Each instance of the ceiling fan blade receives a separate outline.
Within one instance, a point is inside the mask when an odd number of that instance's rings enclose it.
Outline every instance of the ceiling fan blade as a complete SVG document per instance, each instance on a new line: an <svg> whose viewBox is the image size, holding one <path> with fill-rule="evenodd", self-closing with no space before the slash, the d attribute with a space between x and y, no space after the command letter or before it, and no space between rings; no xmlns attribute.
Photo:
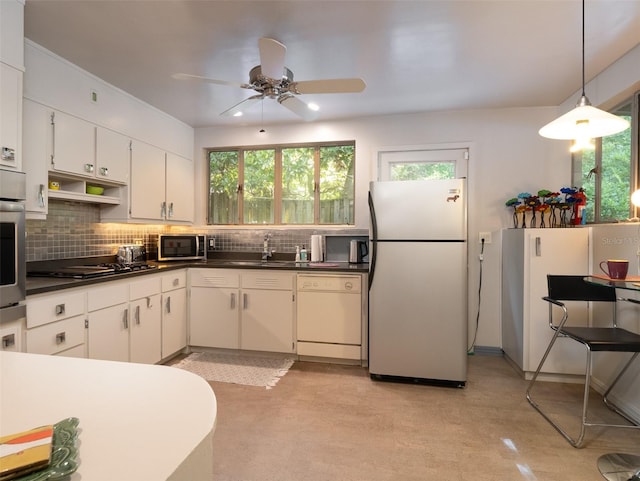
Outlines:
<svg viewBox="0 0 640 481"><path fill-rule="evenodd" d="M220 115L226 117L235 116L239 113L241 113L245 111L256 103L263 99L265 97L262 95L256 95L245 99L232 107L221 113Z"/></svg>
<svg viewBox="0 0 640 481"><path fill-rule="evenodd" d="M219 85L231 86L245 88L252 88L250 85L237 82L233 82L221 80L214 79L206 77L182 73L173 73L172 78L180 80L197 80Z"/></svg>
<svg viewBox="0 0 640 481"><path fill-rule="evenodd" d="M275 80L279 80L283 77L286 48L283 44L273 39L267 38L260 38L258 42L260 54L261 68L262 74L267 77L271 78Z"/></svg>
<svg viewBox="0 0 640 481"><path fill-rule="evenodd" d="M317 119L317 112L310 109L307 104L298 98L291 95L281 95L278 99L279 103L292 112L307 121L311 121Z"/></svg>
<svg viewBox="0 0 640 481"><path fill-rule="evenodd" d="M363 91L366 86L365 82L359 78L347 78L345 79L332 79L292 82L290 86L290 91L300 94L312 94L335 93L358 93Z"/></svg>

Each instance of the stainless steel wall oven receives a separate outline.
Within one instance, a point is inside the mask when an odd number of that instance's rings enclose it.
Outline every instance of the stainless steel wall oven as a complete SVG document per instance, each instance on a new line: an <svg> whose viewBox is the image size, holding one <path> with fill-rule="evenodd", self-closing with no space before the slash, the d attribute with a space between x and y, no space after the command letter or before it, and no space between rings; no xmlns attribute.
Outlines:
<svg viewBox="0 0 640 481"><path fill-rule="evenodd" d="M5 308L16 305L25 300L26 294L26 268L25 245L25 192L26 186L24 173L0 169L0 308Z"/></svg>

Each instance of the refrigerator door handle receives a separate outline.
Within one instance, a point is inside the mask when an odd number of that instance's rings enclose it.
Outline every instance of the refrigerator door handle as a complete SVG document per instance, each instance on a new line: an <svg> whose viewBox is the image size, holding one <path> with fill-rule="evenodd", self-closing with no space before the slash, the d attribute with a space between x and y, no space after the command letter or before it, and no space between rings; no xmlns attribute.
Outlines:
<svg viewBox="0 0 640 481"><path fill-rule="evenodd" d="M370 191L368 194L368 200L372 230L371 247L370 270L369 274L368 285L369 289L371 288L375 272L376 263L377 245L377 222L375 213L375 209L371 193Z"/></svg>

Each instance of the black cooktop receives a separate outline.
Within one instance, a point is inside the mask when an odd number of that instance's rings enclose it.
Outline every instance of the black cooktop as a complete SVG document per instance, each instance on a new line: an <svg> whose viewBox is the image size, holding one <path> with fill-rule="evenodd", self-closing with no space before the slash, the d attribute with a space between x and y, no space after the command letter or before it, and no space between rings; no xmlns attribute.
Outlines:
<svg viewBox="0 0 640 481"><path fill-rule="evenodd" d="M52 270L43 270L29 271L27 276L40 277L72 278L81 279L85 279L143 270L155 269L156 266L142 263L130 264L120 264L114 263L112 264L88 265L59 267Z"/></svg>

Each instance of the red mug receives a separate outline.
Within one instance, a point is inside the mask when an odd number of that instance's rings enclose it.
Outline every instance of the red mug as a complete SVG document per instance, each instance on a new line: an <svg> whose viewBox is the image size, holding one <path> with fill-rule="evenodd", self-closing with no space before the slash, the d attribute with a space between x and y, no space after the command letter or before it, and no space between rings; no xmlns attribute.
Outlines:
<svg viewBox="0 0 640 481"><path fill-rule="evenodd" d="M600 268L609 278L614 279L618 279L620 280L625 279L628 271L629 261L627 260L617 260L600 261ZM602 265L606 263L606 268Z"/></svg>

